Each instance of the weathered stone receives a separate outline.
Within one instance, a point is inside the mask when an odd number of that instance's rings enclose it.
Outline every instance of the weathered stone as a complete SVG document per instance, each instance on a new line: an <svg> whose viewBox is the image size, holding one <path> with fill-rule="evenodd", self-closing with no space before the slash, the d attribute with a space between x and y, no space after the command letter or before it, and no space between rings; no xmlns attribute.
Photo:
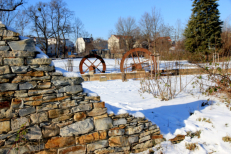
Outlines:
<svg viewBox="0 0 231 154"><path fill-rule="evenodd" d="M6 42L4 41L0 41L0 46L6 46Z"/></svg>
<svg viewBox="0 0 231 154"><path fill-rule="evenodd" d="M87 96L86 95L85 100L91 100L100 101L100 96Z"/></svg>
<svg viewBox="0 0 231 154"><path fill-rule="evenodd" d="M131 144L139 141L139 139L138 135L132 135L134 136L129 136L128 139L129 143Z"/></svg>
<svg viewBox="0 0 231 154"><path fill-rule="evenodd" d="M80 84L84 81L83 78L79 77L71 77L73 78L58 76L53 76L51 82L52 80L52 83L56 86L61 86L74 85L78 85Z"/></svg>
<svg viewBox="0 0 231 154"><path fill-rule="evenodd" d="M0 109L5 109L10 108L10 101L0 100Z"/></svg>
<svg viewBox="0 0 231 154"><path fill-rule="evenodd" d="M105 102L100 102L98 103L93 103L95 109L96 108L104 108L105 106Z"/></svg>
<svg viewBox="0 0 231 154"><path fill-rule="evenodd" d="M35 152L40 151L45 149L45 144L43 143L39 144L33 145L27 145L27 147L28 147L30 152Z"/></svg>
<svg viewBox="0 0 231 154"><path fill-rule="evenodd" d="M26 73L29 67L30 66L11 66L11 69L13 73L18 73L18 74L22 73Z"/></svg>
<svg viewBox="0 0 231 154"><path fill-rule="evenodd" d="M32 79L30 80L37 81L41 81L50 80L51 77L49 76L44 76L42 77L32 77Z"/></svg>
<svg viewBox="0 0 231 154"><path fill-rule="evenodd" d="M72 108L72 112L73 112L76 113L74 112L88 111L92 109L92 103L88 104L81 104L77 106Z"/></svg>
<svg viewBox="0 0 231 154"><path fill-rule="evenodd" d="M39 58L35 59L28 59L27 62L28 65L32 64L33 65L37 64L40 65L50 65L52 61L52 59L46 59Z"/></svg>
<svg viewBox="0 0 231 154"><path fill-rule="evenodd" d="M39 112L50 110L58 108L58 103L50 103L52 104L41 105L43 106L38 106L36 107L36 111Z"/></svg>
<svg viewBox="0 0 231 154"><path fill-rule="evenodd" d="M55 149L48 149L46 150L40 151L35 154L57 154L57 150Z"/></svg>
<svg viewBox="0 0 231 154"><path fill-rule="evenodd" d="M74 117L74 121L80 121L86 119L87 116L85 112L77 112L79 113L75 113Z"/></svg>
<svg viewBox="0 0 231 154"><path fill-rule="evenodd" d="M18 91L15 91L15 92L14 96L17 97L28 97L28 94L26 90L22 90Z"/></svg>
<svg viewBox="0 0 231 154"><path fill-rule="evenodd" d="M14 91L9 91L5 92L0 92L0 97L12 97L14 95Z"/></svg>
<svg viewBox="0 0 231 154"><path fill-rule="evenodd" d="M112 137L108 139L109 143L109 146L112 147L118 147L129 146L128 137L122 136L115 136L117 137Z"/></svg>
<svg viewBox="0 0 231 154"><path fill-rule="evenodd" d="M110 154L115 152L114 148L112 147L108 147L110 148L104 148L95 150L94 153L97 154L109 154L110 152Z"/></svg>
<svg viewBox="0 0 231 154"><path fill-rule="evenodd" d="M68 122L57 123L56 125L60 128L62 128L73 123L73 121L66 121Z"/></svg>
<svg viewBox="0 0 231 154"><path fill-rule="evenodd" d="M3 83L1 84L0 85L0 92L8 91L13 90L17 90L18 88L18 84L12 83Z"/></svg>
<svg viewBox="0 0 231 154"><path fill-rule="evenodd" d="M87 145L87 150L88 152L103 148L108 147L108 140L102 140L95 142Z"/></svg>
<svg viewBox="0 0 231 154"><path fill-rule="evenodd" d="M47 149L54 148L60 148L69 146L74 145L75 145L75 138L71 136L69 137L54 137L48 140L49 141L45 144L45 148Z"/></svg>
<svg viewBox="0 0 231 154"><path fill-rule="evenodd" d="M53 123L63 121L68 120L73 117L73 114L66 114L68 115L63 115L58 117L54 119L52 119L52 121Z"/></svg>
<svg viewBox="0 0 231 154"><path fill-rule="evenodd" d="M35 72L31 71L29 72L28 72L25 74L19 74L22 76L29 76L36 77L40 77L44 76L44 72L42 71L33 71Z"/></svg>
<svg viewBox="0 0 231 154"><path fill-rule="evenodd" d="M129 117L129 114L127 113L125 113L123 114L116 115L112 118L116 119L121 118L125 118Z"/></svg>
<svg viewBox="0 0 231 154"><path fill-rule="evenodd" d="M15 77L12 81L12 83L26 82L30 81L33 79L29 76L19 76Z"/></svg>
<svg viewBox="0 0 231 154"><path fill-rule="evenodd" d="M107 113L107 108L96 108L91 111L86 114L89 116L97 116Z"/></svg>
<svg viewBox="0 0 231 154"><path fill-rule="evenodd" d="M41 112L39 113L31 114L30 118L33 125L34 124L35 124L43 122L48 121L48 113L46 112Z"/></svg>
<svg viewBox="0 0 231 154"><path fill-rule="evenodd" d="M24 101L33 101L37 100L38 101L42 100L43 97L41 96L31 96L33 97L20 98L21 99Z"/></svg>
<svg viewBox="0 0 231 154"><path fill-rule="evenodd" d="M29 108L24 108L19 110L19 116L25 116L36 112L36 111L34 107L27 107Z"/></svg>
<svg viewBox="0 0 231 154"><path fill-rule="evenodd" d="M4 74L0 76L0 79L11 79L15 77L17 75L15 74Z"/></svg>
<svg viewBox="0 0 231 154"><path fill-rule="evenodd" d="M51 124L50 126L46 126L42 127L42 130L43 138L46 138L56 136L58 135L60 131L59 127L55 124Z"/></svg>
<svg viewBox="0 0 231 154"><path fill-rule="evenodd" d="M87 120L80 121L67 126L60 129L60 135L63 136L67 136L78 135L87 133L93 130L94 128L94 124L92 120L90 119L85 119Z"/></svg>
<svg viewBox="0 0 231 154"><path fill-rule="evenodd" d="M83 91L82 86L80 85L76 85L72 86L67 86L59 89L59 92L66 92L68 94L75 94Z"/></svg>
<svg viewBox="0 0 231 154"><path fill-rule="evenodd" d="M64 93L57 93L57 95L56 93L57 97L63 97L64 95Z"/></svg>
<svg viewBox="0 0 231 154"><path fill-rule="evenodd" d="M115 128L111 129L110 129L108 133L109 136L123 136L125 134L125 130L124 129L120 129L120 127Z"/></svg>
<svg viewBox="0 0 231 154"><path fill-rule="evenodd" d="M11 108L15 109L19 108L22 102L22 99L18 98L13 98L11 102Z"/></svg>
<svg viewBox="0 0 231 154"><path fill-rule="evenodd" d="M28 101L24 103L25 105L32 106L38 106L42 104L44 102L40 100L41 101Z"/></svg>
<svg viewBox="0 0 231 154"><path fill-rule="evenodd" d="M5 74L11 73L9 66L1 66L0 69L0 75Z"/></svg>
<svg viewBox="0 0 231 154"><path fill-rule="evenodd" d="M0 56L1 56L5 58L9 57L12 58L14 57L15 58L30 57L34 57L35 56L35 52L27 51L0 51Z"/></svg>
<svg viewBox="0 0 231 154"><path fill-rule="evenodd" d="M0 46L0 51L9 51L10 49L10 47L8 46Z"/></svg>
<svg viewBox="0 0 231 154"><path fill-rule="evenodd" d="M3 65L3 61L1 57L0 58L0 65Z"/></svg>
<svg viewBox="0 0 231 154"><path fill-rule="evenodd" d="M11 81L8 79L0 79L0 83L9 83Z"/></svg>
<svg viewBox="0 0 231 154"><path fill-rule="evenodd" d="M176 143L185 139L185 135L181 135L179 133L177 136L172 139L169 139L169 141L173 142L171 143Z"/></svg>
<svg viewBox="0 0 231 154"><path fill-rule="evenodd" d="M10 121L2 121L4 122L0 122L0 134L9 132L11 129L10 125Z"/></svg>
<svg viewBox="0 0 231 154"><path fill-rule="evenodd" d="M143 137L139 139L139 143L142 143L143 142L151 139L150 135Z"/></svg>
<svg viewBox="0 0 231 154"><path fill-rule="evenodd" d="M93 117L94 121L97 119L99 119L103 118L108 117L108 114L107 113L99 116L97 116Z"/></svg>
<svg viewBox="0 0 231 154"><path fill-rule="evenodd" d="M4 29L0 29L0 36L5 37L19 36L19 33L13 32L14 31Z"/></svg>
<svg viewBox="0 0 231 154"><path fill-rule="evenodd" d="M150 140L143 143L139 144L138 144L131 149L138 149L149 148L153 146L153 144L152 140Z"/></svg>
<svg viewBox="0 0 231 154"><path fill-rule="evenodd" d="M42 135L40 127L38 125L34 125L34 126L28 128L29 130L27 134L26 132L25 138L29 140L37 140L42 139Z"/></svg>
<svg viewBox="0 0 231 154"><path fill-rule="evenodd" d="M55 109L48 111L49 115L49 118L56 118L64 114L64 113L62 109Z"/></svg>
<svg viewBox="0 0 231 154"><path fill-rule="evenodd" d="M9 154L23 154L31 152L30 151L28 147L24 146L20 146L16 148L13 148L11 149Z"/></svg>
<svg viewBox="0 0 231 154"><path fill-rule="evenodd" d="M163 135L153 135L152 134L151 139L162 139L163 137Z"/></svg>
<svg viewBox="0 0 231 154"><path fill-rule="evenodd" d="M11 119L11 128L12 130L16 130L20 128L22 125L27 126L28 126L30 125L29 120L29 119L25 117L21 117L16 119Z"/></svg>
<svg viewBox="0 0 231 154"><path fill-rule="evenodd" d="M26 40L14 41L8 42L9 45L13 52L14 51L32 51L32 52L36 51L35 47L35 43L34 43L33 39L24 39Z"/></svg>
<svg viewBox="0 0 231 154"><path fill-rule="evenodd" d="M149 130L152 130L157 129L157 125L155 124L151 126L150 125Z"/></svg>
<svg viewBox="0 0 231 154"><path fill-rule="evenodd" d="M52 76L63 76L63 73L59 72L49 72L49 75Z"/></svg>
<svg viewBox="0 0 231 154"><path fill-rule="evenodd" d="M54 89L48 89L44 90L28 90L28 95L30 96L35 95L39 95L49 93L53 93L54 91Z"/></svg>
<svg viewBox="0 0 231 154"><path fill-rule="evenodd" d="M95 129L96 131L100 130L104 130L109 129L112 127L112 119L109 117L105 117L107 118L97 119L93 122L95 122Z"/></svg>
<svg viewBox="0 0 231 154"><path fill-rule="evenodd" d="M103 140L107 138L107 132L105 131L101 131L99 132L95 132L90 134L84 135L81 136L76 138L76 143L79 144L85 144L95 142L93 141Z"/></svg>
<svg viewBox="0 0 231 154"><path fill-rule="evenodd" d="M49 95L51 96L44 96L42 99L45 101L57 98L58 97L54 94Z"/></svg>
<svg viewBox="0 0 231 154"><path fill-rule="evenodd" d="M69 96L63 96L65 97L53 98L52 98L48 100L44 100L43 102L45 103L52 102L65 100L66 99L71 97Z"/></svg>
<svg viewBox="0 0 231 154"><path fill-rule="evenodd" d="M75 100L70 100L72 101L67 101L60 103L59 107L60 105L60 108L64 109L78 105L77 101Z"/></svg>
<svg viewBox="0 0 231 154"><path fill-rule="evenodd" d="M4 58L4 65L15 66L23 66L24 64L24 59L22 58Z"/></svg>
<svg viewBox="0 0 231 154"><path fill-rule="evenodd" d="M47 89L51 87L51 82L46 82L42 83L39 83L37 86L38 88L43 89Z"/></svg>
<svg viewBox="0 0 231 154"><path fill-rule="evenodd" d="M0 24L0 29L6 29L6 26L4 24Z"/></svg>
<svg viewBox="0 0 231 154"><path fill-rule="evenodd" d="M75 146L69 147L61 149L58 150L58 153L61 154L76 154L74 153L79 154L85 154L86 152L86 146L84 145L77 145Z"/></svg>
<svg viewBox="0 0 231 154"><path fill-rule="evenodd" d="M139 133L143 130L144 126L142 125L140 125L136 127L131 127L125 130L125 133L129 135Z"/></svg>
<svg viewBox="0 0 231 154"><path fill-rule="evenodd" d="M27 90L35 88L37 85L38 84L34 81L30 82L28 82L21 84L19 84L19 90Z"/></svg>
<svg viewBox="0 0 231 154"><path fill-rule="evenodd" d="M18 41L19 39L19 37L15 36L17 37L12 37L14 36L10 37L2 37L2 40L9 42L10 41Z"/></svg>
<svg viewBox="0 0 231 154"><path fill-rule="evenodd" d="M125 124L127 123L127 120L124 118L120 118L122 119L114 120L113 123L114 126Z"/></svg>
<svg viewBox="0 0 231 154"><path fill-rule="evenodd" d="M33 68L34 70L41 71L54 71L55 69L55 67L53 66L43 65L37 68Z"/></svg>

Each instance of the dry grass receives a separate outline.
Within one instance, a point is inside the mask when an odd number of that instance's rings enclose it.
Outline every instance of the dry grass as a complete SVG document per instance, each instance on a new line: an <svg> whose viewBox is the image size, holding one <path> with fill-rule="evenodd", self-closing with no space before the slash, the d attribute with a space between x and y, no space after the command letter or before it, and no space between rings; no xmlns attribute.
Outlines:
<svg viewBox="0 0 231 154"><path fill-rule="evenodd" d="M196 143L185 143L186 150L187 149L191 151L195 151L194 150L198 149L198 147Z"/></svg>
<svg viewBox="0 0 231 154"><path fill-rule="evenodd" d="M221 139L225 142L231 142L231 137L227 135L228 136L226 136Z"/></svg>

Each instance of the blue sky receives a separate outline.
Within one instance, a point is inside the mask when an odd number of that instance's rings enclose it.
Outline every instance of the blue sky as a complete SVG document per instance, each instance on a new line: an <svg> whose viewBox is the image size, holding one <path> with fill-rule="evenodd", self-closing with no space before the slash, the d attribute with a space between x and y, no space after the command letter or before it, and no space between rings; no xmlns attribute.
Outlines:
<svg viewBox="0 0 231 154"><path fill-rule="evenodd" d="M160 10L165 23L166 23L174 27L177 19L180 19L183 25L187 24L187 20L188 20L191 14L192 5L193 1L191 0L64 0L67 4L67 6L70 10L75 12L75 16L79 18L83 23L86 31L92 34L93 38L102 37L100 38L108 39L110 31L115 29L115 24L119 17L126 17L130 16L135 18L138 23L142 15L146 12L151 12L152 8L155 7ZM231 20L231 0L218 0L220 15L220 20L225 20L229 15ZM50 0L28 0L28 5L33 4L33 5L40 1L47 2Z"/></svg>

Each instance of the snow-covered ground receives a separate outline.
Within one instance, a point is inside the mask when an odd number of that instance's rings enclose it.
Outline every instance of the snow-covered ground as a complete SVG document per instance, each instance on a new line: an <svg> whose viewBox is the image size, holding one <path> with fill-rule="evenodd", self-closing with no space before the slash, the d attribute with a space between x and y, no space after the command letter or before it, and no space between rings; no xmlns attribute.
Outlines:
<svg viewBox="0 0 231 154"><path fill-rule="evenodd" d="M225 103L221 103L219 99L215 97L208 97L200 94L199 88L193 88L190 83L187 88L174 99L167 101L162 101L158 98L154 98L151 94L145 93L140 95L139 91L140 87L140 80L130 80L126 82L122 82L121 80L116 80L104 82L94 81L84 82L83 86L86 92L98 94L105 103L109 113L114 112L112 113L118 114L127 112L136 116L144 116L149 120L157 124L160 128L161 132L167 140L173 138L178 134L186 135L186 132L190 131L192 132L201 131L200 138L196 137L192 138L186 136L185 140L178 144L173 144L169 141L162 142L159 150L166 154L177 154L175 153L184 154L190 153L203 154L211 153L224 154L231 154L231 143L225 142L221 139L227 135L231 137L231 111L226 107ZM185 147L185 143L196 143L199 148L194 151L190 151ZM189 82L194 76L182 76L182 82ZM211 105L203 106L201 104L208 101L208 98ZM193 113L191 117L189 113ZM191 89L195 89L192 92ZM148 153L147 151L142 153Z"/></svg>

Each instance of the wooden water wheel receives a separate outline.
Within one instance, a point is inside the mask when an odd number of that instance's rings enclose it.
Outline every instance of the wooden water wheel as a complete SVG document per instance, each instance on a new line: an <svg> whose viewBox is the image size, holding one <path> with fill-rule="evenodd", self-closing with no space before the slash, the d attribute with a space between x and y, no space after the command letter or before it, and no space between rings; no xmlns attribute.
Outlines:
<svg viewBox="0 0 231 154"><path fill-rule="evenodd" d="M90 54L84 57L83 58L80 62L79 69L81 74L83 74L87 72L88 71L94 71L95 74L97 72L101 73L105 73L106 69L106 65L104 60L99 56L95 54Z"/></svg>

